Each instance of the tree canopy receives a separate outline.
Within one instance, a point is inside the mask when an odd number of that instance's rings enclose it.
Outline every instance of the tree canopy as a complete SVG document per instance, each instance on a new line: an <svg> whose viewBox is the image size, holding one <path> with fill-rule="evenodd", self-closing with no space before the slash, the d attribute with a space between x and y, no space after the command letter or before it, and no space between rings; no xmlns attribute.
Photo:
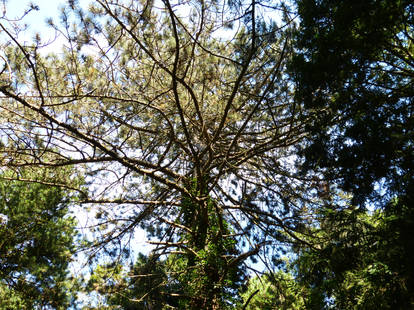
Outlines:
<svg viewBox="0 0 414 310"><path fill-rule="evenodd" d="M406 306L413 302L406 288L412 288L409 263L397 265L398 257L384 253L405 253L409 262L413 179L413 4L409 1L266 1L152 1L93 0L86 11L75 1L67 1L58 21L51 19L46 23L64 42L53 52L40 33L29 42L25 37L25 16L38 8L35 3L19 18L9 17L6 2L0 21L0 110L1 166L8 171L37 171L24 177L31 186L15 197L18 206L33 192L32 200L44 201L47 215L63 200L89 217L81 247L91 270L82 289L90 297L89 310L97 293L105 298L102 307L132 309L230 309L329 307L329 303L350 310L357 297L361 309L385 301L391 308L393 289L384 288L388 274L398 274L396 282ZM56 214L56 238L73 250L73 225L66 216L67 204L62 204L64 212ZM134 235L145 230L149 250L135 258L134 253L145 250L134 245ZM65 270L70 251L47 262L50 267ZM22 179L13 173L5 184L14 190ZM53 224L35 230L45 239ZM49 183L48 173L59 173L60 177ZM41 259L39 252L27 255L27 259ZM392 221L402 222L400 230L393 228ZM287 256L291 261L287 270L282 269ZM350 298L348 288L356 289L354 299ZM20 243L16 234L10 241ZM28 208L18 212L23 217ZM367 212L366 206L378 209ZM23 260L15 266L26 266Z"/></svg>
<svg viewBox="0 0 414 310"><path fill-rule="evenodd" d="M306 115L316 115L308 127L309 135L299 149L302 162L301 171L305 174L320 171L328 181L327 188L331 194L343 189L350 195L348 204L331 197L319 211L319 224L308 229L319 232L313 238L318 248L303 248L299 250L298 275L313 291L307 308L318 309L328 307L325 300L330 300L331 306L343 309L376 309L380 304L383 309L408 309L413 307L411 271L404 259L412 260L411 243L413 196L413 130L413 75L414 71L413 18L414 7L411 1L315 1L299 0L298 5L301 23L296 42L299 53L295 55L291 65L292 74L296 83L296 99L303 103Z"/></svg>
<svg viewBox="0 0 414 310"><path fill-rule="evenodd" d="M52 186L61 178L60 173L68 173L67 168L63 171L56 170L52 172L35 172L28 170L13 171L8 170L0 174L0 214L2 218L0 225L0 304L3 309L43 309L50 307L57 309L67 309L75 295L70 293L75 283L70 281L68 267L74 253L75 221L68 213L69 196L61 187Z"/></svg>
<svg viewBox="0 0 414 310"><path fill-rule="evenodd" d="M300 49L293 62L293 72L297 85L296 97L304 104L309 114L319 113L314 119L309 129L312 137L302 152L308 158L304 169L314 169L319 166L345 190L353 193L355 204L364 204L369 197L372 204L377 200L381 206L396 195L412 192L413 176L413 134L414 130L413 105L413 76L414 70L413 45L413 5L411 1L305 1L298 1L299 12L302 18L297 44ZM375 188L376 185L384 189L385 194Z"/></svg>
<svg viewBox="0 0 414 310"><path fill-rule="evenodd" d="M75 165L84 171L93 191L85 192L83 203L96 204L104 233L92 245L93 249L106 248L115 256L114 244L139 227L147 229L156 239L150 242L155 245L154 254L160 256L176 255L182 262L180 268L193 271L184 295L190 308L214 308L231 306L225 296L239 282L234 276L239 273L246 259L284 242L277 237L283 233L294 239L306 195L306 180L299 180L292 174L288 159L293 155L293 146L303 139L305 123L300 117L300 107L294 104L288 77L283 73L291 54L292 23L289 8L283 4L272 4L272 9L281 11L278 22L264 22L266 2L234 2L228 3L204 2L184 3L164 1L158 5L151 2L98 1L92 3L89 12L84 12L73 3L61 14L62 29L51 20L49 24L64 36L67 42L60 53L41 55L41 37L28 46L18 41L18 28L3 22L1 28L5 35L3 60L5 67L3 74L6 81L0 89L4 96L3 102L4 164L10 167L31 166L57 167ZM230 39L223 40L218 31L224 32L227 26Z"/></svg>

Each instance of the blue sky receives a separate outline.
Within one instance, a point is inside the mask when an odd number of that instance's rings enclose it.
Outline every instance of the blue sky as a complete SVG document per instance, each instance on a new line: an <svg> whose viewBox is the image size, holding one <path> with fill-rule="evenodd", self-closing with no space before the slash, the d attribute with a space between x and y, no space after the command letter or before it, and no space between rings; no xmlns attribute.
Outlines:
<svg viewBox="0 0 414 310"><path fill-rule="evenodd" d="M46 20L52 18L56 25L60 26L60 17L62 8L67 4L68 0L6 0L6 17L10 20L17 19L24 15L24 13L30 7L30 3L34 3L39 8L37 11L33 10L28 14L24 16L23 20L16 22L20 27L24 24L30 26L24 31L20 32L17 39L21 43L27 43L32 42L36 33L40 33L41 42L46 45L40 51L46 54L52 52L54 53L60 51L66 41L63 36L58 34L55 30L48 26ZM87 9L88 5L92 0L79 0L76 2L85 9ZM3 0L0 0L0 14L4 11ZM10 24L9 27L13 27Z"/></svg>
<svg viewBox="0 0 414 310"><path fill-rule="evenodd" d="M54 37L54 34L47 25L46 20L51 17L57 25L59 22L59 18L62 7L67 4L67 0L6 0L6 14L8 18L17 18L23 15L28 8L30 3L35 3L39 7L39 11L32 11L27 15L24 18L22 22L29 25L29 30L25 34L25 39L27 40L33 37L36 32L40 33L44 40ZM77 2L85 8L90 1L90 0L81 0ZM3 7L1 7L1 11L3 11Z"/></svg>
<svg viewBox="0 0 414 310"><path fill-rule="evenodd" d="M21 16L28 7L31 2L35 3L39 7L39 11L33 11L24 18L24 22L29 24L31 27L39 29L44 29L46 25L45 20L50 17L56 20L59 15L59 8L63 6L67 2L64 0L39 0L35 1L23 0L8 0L6 4L6 10L8 18L13 18Z"/></svg>

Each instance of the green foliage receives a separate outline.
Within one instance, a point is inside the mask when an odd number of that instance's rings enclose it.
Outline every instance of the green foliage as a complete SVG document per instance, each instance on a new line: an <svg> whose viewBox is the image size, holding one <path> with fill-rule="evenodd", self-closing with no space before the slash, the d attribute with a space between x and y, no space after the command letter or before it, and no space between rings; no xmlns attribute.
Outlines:
<svg viewBox="0 0 414 310"><path fill-rule="evenodd" d="M413 271L407 260L413 261L412 244L409 238L413 231L412 217L414 173L413 146L414 121L412 80L414 71L413 52L413 40L414 26L412 1L371 0L367 1L328 1L298 0L297 4L301 21L297 36L298 53L293 59L291 68L297 87L295 96L305 109L305 115L313 120L307 126L309 140L299 147L299 155L303 156L303 172L311 174L320 171L324 178L331 180L331 189L339 187L351 194L353 207L340 207L338 200L332 197L326 197L328 206L315 212L320 223L309 230L313 247L304 247L299 251L298 275L313 291L307 305L309 309L333 308L344 309L374 309L380 307L386 309L409 309L413 307L412 292ZM367 202L376 209L373 215L364 211Z"/></svg>
<svg viewBox="0 0 414 310"><path fill-rule="evenodd" d="M16 309L29 310L28 303L23 300L15 290L11 289L5 284L2 281L0 284L0 309L11 309L9 310Z"/></svg>
<svg viewBox="0 0 414 310"><path fill-rule="evenodd" d="M55 53L46 53L40 37L30 43L19 42L24 21L9 22L8 16L0 17L0 44L4 49L0 56L2 64L1 80L8 83L0 85L0 139L8 144L4 151L5 165L12 167L32 166L61 167L74 165L86 173L89 188L80 202L91 204L96 218L90 228L91 242L87 243L94 263L102 258L115 260L129 253L125 240L140 228L146 230L155 248L151 256L163 261L168 283L180 282L180 307L192 309L214 309L230 307L240 298L238 293L245 271L242 267L245 260L260 253L269 240L278 239L281 225L293 231L296 227L279 219L281 200L295 209L301 209L302 204L294 202L303 190L290 174L290 167L276 164L293 154L292 146L303 138L304 133L299 111L291 104L289 79L284 71L291 52L291 30L293 26L288 8L280 3L271 3L273 12L283 11L281 23L270 22L266 7L271 1L252 2L220 1L161 2L120 0L116 1L92 1L88 12L71 2L61 12L61 24L49 23L65 42ZM109 279L105 274L115 266L102 264L89 284L97 290ZM232 22L236 27L227 33L232 38L224 39L219 33ZM274 192L274 203L263 203Z"/></svg>
<svg viewBox="0 0 414 310"><path fill-rule="evenodd" d="M301 146L300 154L307 158L303 169L307 171L323 169L327 178L334 179L346 191L352 191L354 204L362 205L368 198L372 200L381 198L374 185L380 183L384 188L382 201L377 201L384 206L389 199L406 191L408 185L413 179L413 138L414 126L412 77L414 73L413 48L414 21L413 16L413 2L408 0L331 1L297 0L301 22L297 37L298 54L294 57L292 65L294 78L297 84L295 98L305 106L306 116L313 119L308 126L309 138L308 143Z"/></svg>
<svg viewBox="0 0 414 310"><path fill-rule="evenodd" d="M254 277L249 280L247 290L242 295L244 303L247 304L246 310L300 310L305 309L305 301L307 298L307 291L293 278L292 274L283 271L279 271L271 274L266 274L260 277Z"/></svg>
<svg viewBox="0 0 414 310"><path fill-rule="evenodd" d="M413 283L413 268L411 263L414 258L413 243L411 236L413 232L413 210L400 202L394 200L386 212L378 211L372 215L355 210L331 211L324 215L321 227L313 239L314 248L303 248L298 252L299 256L297 262L297 275L304 285L310 289L311 293L306 303L308 309L323 309L327 308L344 309L376 309L380 304L382 309L411 309L414 305L414 300L412 295Z"/></svg>
<svg viewBox="0 0 414 310"><path fill-rule="evenodd" d="M122 277L114 277L111 270L111 279L116 281L114 286L107 282L106 287L110 291L106 291L107 300L109 305L119 306L123 309L169 309L179 307L182 291L181 284L175 281L169 280L175 276L166 274L170 269L168 266L169 262L160 260L152 256L146 256L140 254L135 264L127 272L119 273Z"/></svg>
<svg viewBox="0 0 414 310"><path fill-rule="evenodd" d="M178 250L161 260L160 255L152 254L148 256L140 254L135 264L129 268L122 268L120 264L99 265L94 271L87 285L87 292L96 291L106 298L109 308L119 306L123 309L168 309L175 306L181 309L224 309L231 308L241 300L238 291L243 283L242 279L243 271L241 267L241 261L235 261L234 257L239 254L236 248L236 241L228 236L231 230L228 224L223 220L212 199L208 198L201 203L196 202L189 196L185 196L181 203L182 223L190 229L175 236ZM192 183L190 194L197 195L196 182ZM206 215L207 219L202 219L202 215Z"/></svg>
<svg viewBox="0 0 414 310"><path fill-rule="evenodd" d="M196 181L189 193L206 198L202 203L196 202L189 197L183 197L182 204L183 224L190 228L190 231L179 236L179 240L186 243L186 251L182 254L175 255L169 258L171 262L177 260L179 268L173 268L179 275L177 279L185 296L191 296L189 300L181 302L181 307L187 309L218 307L224 309L238 301L237 291L242 283L241 278L242 273L241 262L232 262L230 258L234 257L239 253L236 248L236 241L230 237L231 229L228 224L223 218L222 212L218 209L217 204L214 200L197 192ZM188 269L186 272L180 274L180 268Z"/></svg>
<svg viewBox="0 0 414 310"><path fill-rule="evenodd" d="M74 252L75 220L68 215L67 193L64 189L50 185L60 177L57 173L49 171L35 172L26 170L20 171L18 175L10 171L3 172L0 177L0 213L3 217L0 226L0 270L1 294L10 297L1 301L21 305L22 309L35 309L49 307L56 309L67 309L72 297L72 284L68 277L68 266ZM27 181L19 181L23 178Z"/></svg>
<svg viewBox="0 0 414 310"><path fill-rule="evenodd" d="M71 290L65 273L73 250L74 224L66 211L70 200L89 205L84 209L96 215L83 247L90 250L90 268L94 268L85 291L104 296L97 308L153 309L171 308L212 310L233 308L250 299L248 308L317 309L336 307L340 309L411 306L412 243L407 237L412 235L413 150L413 3L408 0L297 0L300 25L294 37L296 11L284 1L159 1L92 1L88 13L72 1L62 10L60 26L48 21L66 43L55 53L45 53L39 36L32 42L20 42L25 20L15 20L5 12L0 18L0 94L1 165L9 169L3 177L16 178L10 171L28 167L42 168L41 172L22 172L18 180L0 183L0 213L5 216L0 228L1 291L10 307L67 307ZM288 272L251 280L247 292L240 296L246 277L245 260L262 255L274 264L293 243L298 256L296 281ZM133 266L123 267L123 259L132 252L128 240L140 227L148 232L153 251L147 256L140 255ZM87 189L67 175L73 165L87 177ZM354 207L344 206L347 200L333 191L339 188L351 195ZM372 215L359 208L367 202L382 206ZM79 197L72 194L70 188L83 193ZM291 161L298 159L297 171ZM400 305L391 296L399 296Z"/></svg>

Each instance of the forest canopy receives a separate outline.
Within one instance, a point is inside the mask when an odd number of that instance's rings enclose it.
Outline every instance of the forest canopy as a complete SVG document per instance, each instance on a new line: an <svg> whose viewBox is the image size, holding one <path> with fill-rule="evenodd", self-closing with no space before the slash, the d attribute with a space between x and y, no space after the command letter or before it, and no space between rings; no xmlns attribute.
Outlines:
<svg viewBox="0 0 414 310"><path fill-rule="evenodd" d="M0 95L1 199L5 201L1 211L0 233L10 233L10 244L0 243L0 253L25 253L20 260L8 255L0 261L0 294L19 293L6 268L13 262L15 276L41 293L28 307L99 309L351 309L408 309L414 307L411 235L413 231L413 89L414 61L413 28L414 6L410 1L369 0L365 1L168 1L94 0L86 8L83 2L68 1L57 17L46 20L50 31L56 34L57 42L48 42L41 32L28 41L25 21L43 2L33 3L17 17L8 13L12 2L4 2L0 25ZM26 236L48 240L53 259L40 255L46 243L26 242L11 230L15 214L28 225ZM48 263L26 269L26 257L31 263L43 257ZM10 303L20 308L26 297L18 295ZM75 267L86 270L75 275L67 268L73 259ZM144 246L137 246L136 238L141 234L148 238ZM70 214L84 217L77 224ZM54 275L58 274L59 290L55 288Z"/></svg>

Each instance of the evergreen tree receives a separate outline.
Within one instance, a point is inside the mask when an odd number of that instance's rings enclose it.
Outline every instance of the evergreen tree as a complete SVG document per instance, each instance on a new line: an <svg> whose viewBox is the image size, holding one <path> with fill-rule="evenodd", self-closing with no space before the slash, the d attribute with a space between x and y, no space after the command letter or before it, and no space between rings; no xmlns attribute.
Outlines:
<svg viewBox="0 0 414 310"><path fill-rule="evenodd" d="M273 273L267 273L260 277L253 277L249 279L247 290L242 294L244 301L243 309L250 310L274 310L278 309L285 310L297 310L306 309L305 302L309 297L307 290L296 281L291 273L280 270L280 271Z"/></svg>
<svg viewBox="0 0 414 310"><path fill-rule="evenodd" d="M380 206L385 206L392 197L412 193L414 152L413 147L414 120L413 113L414 35L413 5L412 1L388 1L384 0L356 1L324 1L305 0L297 2L301 19L297 43L299 53L294 58L292 65L294 78L297 83L296 98L305 105L305 116L313 118L309 126L310 138L301 148L301 153L306 159L304 170L323 168L326 176L340 185L343 190L352 192L354 204L363 205L367 200ZM382 189L376 191L376 185Z"/></svg>
<svg viewBox="0 0 414 310"><path fill-rule="evenodd" d="M66 173L70 170L47 172L37 172L27 169L16 172L8 170L0 174L0 213L2 217L0 225L0 304L2 309L67 309L75 295L75 283L69 279L68 267L74 253L75 222L68 212L69 193L56 185L61 177L59 173Z"/></svg>
<svg viewBox="0 0 414 310"><path fill-rule="evenodd" d="M1 135L8 143L4 164L9 167L32 166L59 167L73 165L85 172L89 190L81 202L90 206L97 217L94 227L96 239L90 242L90 255L98 259L102 253L116 260L128 251L127 237L139 228L146 229L154 247L152 257L176 257L180 263L171 265L188 298L187 309L217 309L232 306L233 297L237 298L244 264L248 258L267 253L278 255L276 248L288 240L281 232L296 242L301 242L297 234L312 202L307 195L311 180L293 176L291 164L295 146L304 139L306 121L301 118L301 107L293 102L291 82L285 72L287 63L292 54L293 15L287 4L268 1L190 1L114 1L98 0L91 3L89 12L85 12L73 1L62 11L61 24L49 21L50 26L66 38L65 46L55 54L42 54L43 43L40 35L29 44L18 41L21 27L3 18L0 25L4 67L1 86ZM278 22L270 20L269 10L277 15Z"/></svg>
<svg viewBox="0 0 414 310"><path fill-rule="evenodd" d="M315 244L314 248L304 247L298 249L298 258L296 262L298 282L309 290L309 296L306 301L306 309L375 309L379 306L383 309L411 309L414 305L412 292L413 286L413 270L411 262L413 258L413 240L409 237L413 232L413 211L405 203L404 198L393 200L386 212L378 211L373 214L363 213L356 210L335 210L328 208L322 213L320 228L311 243Z"/></svg>
<svg viewBox="0 0 414 310"><path fill-rule="evenodd" d="M299 149L304 174L320 171L327 182L323 183L325 206L315 213L320 223L309 227L309 231L318 232L313 238L314 247L305 247L300 251L298 276L306 279L314 292L307 307L318 310L329 301L334 304L333 308L348 309L374 309L380 306L385 309L409 309L413 307L411 294L413 273L405 260L412 259L410 235L413 228L412 216L414 175L413 144L414 123L413 112L413 54L414 7L412 1L325 1L297 0L300 23L297 34L298 53L291 63L292 75L296 82L296 98L304 105L304 115L312 119L308 126L309 134L306 142ZM349 192L351 200L347 203L333 196L339 189ZM373 215L366 211L367 206L375 210Z"/></svg>

